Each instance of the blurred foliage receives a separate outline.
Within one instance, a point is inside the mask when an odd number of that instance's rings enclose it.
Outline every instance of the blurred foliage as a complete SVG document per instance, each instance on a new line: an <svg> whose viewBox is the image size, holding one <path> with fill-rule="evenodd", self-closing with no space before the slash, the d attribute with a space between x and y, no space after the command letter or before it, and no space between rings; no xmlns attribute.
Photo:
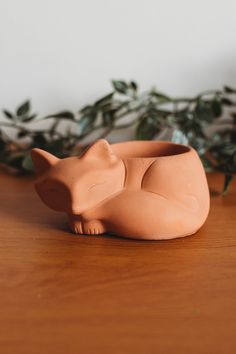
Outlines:
<svg viewBox="0 0 236 354"><path fill-rule="evenodd" d="M226 86L221 90L213 90L204 92L192 97L171 97L153 88L146 92L139 92L137 83L133 81L127 82L120 80L113 80L111 92L93 103L85 106L76 114L67 110L41 117L33 111L29 100L20 105L14 112L4 109L3 114L4 118L0 122L0 163L1 163L20 173L28 173L32 171L32 162L29 155L30 150L34 147L42 148L60 157L64 157L77 154L85 147L91 135L93 141L96 132L96 139L105 137L115 130L133 127L135 132L135 139L144 140L155 139L165 131L169 132L168 140L178 143L189 144L197 150L207 171L219 171L225 174L224 192L226 191L236 171L236 135L235 130L236 120L235 101L236 89ZM226 110L233 123L222 130L209 134L208 129L213 123L217 123ZM42 124L43 128L37 128L37 123L48 120L48 125ZM61 122L68 122L66 129L61 127ZM9 134L9 129L13 129L15 133Z"/></svg>

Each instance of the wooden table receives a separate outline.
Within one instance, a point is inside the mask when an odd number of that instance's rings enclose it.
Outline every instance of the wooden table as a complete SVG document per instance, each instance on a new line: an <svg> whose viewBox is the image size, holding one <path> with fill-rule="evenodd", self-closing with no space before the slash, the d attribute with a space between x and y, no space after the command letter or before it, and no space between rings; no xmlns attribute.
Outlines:
<svg viewBox="0 0 236 354"><path fill-rule="evenodd" d="M236 353L236 192L235 183L226 197L213 196L210 215L204 227L194 236L170 241L150 242L127 240L113 237L75 236L68 231L65 217L47 209L39 200L34 192L31 178L13 177L1 173L0 179L0 354L61 354L80 353L163 354L168 353L179 354L229 354ZM210 185L219 190L222 182L222 177L213 174L210 178Z"/></svg>

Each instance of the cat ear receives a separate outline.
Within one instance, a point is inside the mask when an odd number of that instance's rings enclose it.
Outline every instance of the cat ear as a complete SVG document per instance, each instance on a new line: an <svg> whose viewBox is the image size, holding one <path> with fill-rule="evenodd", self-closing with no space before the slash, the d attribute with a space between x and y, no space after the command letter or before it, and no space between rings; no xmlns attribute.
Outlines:
<svg viewBox="0 0 236 354"><path fill-rule="evenodd" d="M110 161L112 162L117 160L117 158L114 154L111 148L109 143L104 139L101 139L97 141L87 149L81 157L82 159L91 160L103 160Z"/></svg>
<svg viewBox="0 0 236 354"><path fill-rule="evenodd" d="M36 174L38 175L42 175L44 173L52 166L60 160L55 156L43 150L37 148L33 148L35 149L32 149L31 154L32 159Z"/></svg>

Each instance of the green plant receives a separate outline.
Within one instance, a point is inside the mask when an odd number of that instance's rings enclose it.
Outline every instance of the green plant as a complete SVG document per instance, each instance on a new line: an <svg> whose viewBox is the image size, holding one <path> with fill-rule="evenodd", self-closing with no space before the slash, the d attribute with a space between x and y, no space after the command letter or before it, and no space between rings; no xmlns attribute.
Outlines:
<svg viewBox="0 0 236 354"><path fill-rule="evenodd" d="M226 191L236 171L236 136L234 126L236 122L236 114L233 110L236 106L233 100L236 90L227 86L220 90L205 91L193 97L172 97L162 93L153 88L146 92L139 92L138 86L134 81L128 82L113 79L112 83L113 91L95 102L84 107L76 114L68 110L41 117L33 113L29 100L18 107L14 113L3 109L5 119L0 121L0 162L22 173L32 172L32 164L29 155L30 150L34 147L42 148L60 157L64 157L76 154L84 148L89 137L96 132L96 138L102 138L107 136L115 130L133 127L136 139L144 140L155 139L161 132L163 140L163 132L167 133L169 139L177 143L189 144L197 150L207 171L220 171L225 174L224 192ZM232 125L215 133L210 133L208 128L217 122L224 112L226 107L231 109ZM48 121L47 128L37 128L37 124L43 121ZM66 129L61 129L61 124L64 120L70 123ZM16 133L8 135L8 129L13 129Z"/></svg>

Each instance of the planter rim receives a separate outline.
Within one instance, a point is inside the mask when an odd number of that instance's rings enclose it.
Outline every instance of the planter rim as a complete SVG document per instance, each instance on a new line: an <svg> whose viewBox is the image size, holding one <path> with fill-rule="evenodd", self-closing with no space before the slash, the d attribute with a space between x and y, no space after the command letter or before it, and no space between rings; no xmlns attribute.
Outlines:
<svg viewBox="0 0 236 354"><path fill-rule="evenodd" d="M173 157L190 155L196 152L192 147L167 141L139 141L133 140L135 141L130 141L122 142L111 144L111 148L116 155L121 158L145 158L162 157L169 158Z"/></svg>

